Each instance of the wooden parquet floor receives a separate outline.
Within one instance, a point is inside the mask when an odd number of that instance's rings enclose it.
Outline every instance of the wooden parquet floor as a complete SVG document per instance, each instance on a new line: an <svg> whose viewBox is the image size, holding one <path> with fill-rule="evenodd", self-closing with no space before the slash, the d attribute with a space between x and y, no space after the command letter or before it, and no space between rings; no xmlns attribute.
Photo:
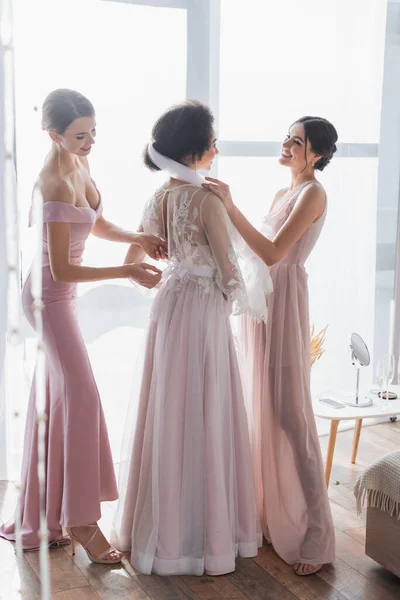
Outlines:
<svg viewBox="0 0 400 600"><path fill-rule="evenodd" d="M225 576L211 577L176 576L172 577L146 576L134 571L126 558L121 566L112 567L91 564L80 546L73 560L70 546L50 551L50 558L53 600L60 600L257 600L400 600L400 580L365 555L364 550L365 528L364 516L357 516L352 487L359 473L374 460L387 452L400 448L400 422L392 423L388 422L363 428L356 466L350 463L352 431L339 433L336 447L329 494L336 531L337 556L333 564L325 567L318 574L304 578L296 576L291 568L278 557L270 546L264 546L256 559L238 559L236 572ZM0 538L0 600L21 599L40 600L39 554L35 552L25 553L22 561L18 562L12 544ZM15 487L12 483L0 482L0 510L2 515L11 514L15 504ZM105 503L101 525L108 535L115 506ZM321 438L321 447L325 457L327 438Z"/></svg>

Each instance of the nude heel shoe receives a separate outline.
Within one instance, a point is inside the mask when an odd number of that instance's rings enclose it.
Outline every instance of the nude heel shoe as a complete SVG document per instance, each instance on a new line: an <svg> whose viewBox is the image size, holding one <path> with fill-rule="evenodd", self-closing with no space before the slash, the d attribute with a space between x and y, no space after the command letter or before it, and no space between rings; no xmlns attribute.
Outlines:
<svg viewBox="0 0 400 600"><path fill-rule="evenodd" d="M93 557L88 549L89 545L96 535L100 530L97 524L91 524L87 527L95 528L93 534L90 538L86 544L85 544L78 538L72 533L72 528L66 528L67 531L71 538L72 548L72 553L74 556L75 552L76 543L78 543L82 546L91 562L98 564L117 564L121 562L122 558L122 554L117 551L114 547L110 545L107 549L98 556L97 557ZM111 552L116 552L121 555L119 559L105 559Z"/></svg>

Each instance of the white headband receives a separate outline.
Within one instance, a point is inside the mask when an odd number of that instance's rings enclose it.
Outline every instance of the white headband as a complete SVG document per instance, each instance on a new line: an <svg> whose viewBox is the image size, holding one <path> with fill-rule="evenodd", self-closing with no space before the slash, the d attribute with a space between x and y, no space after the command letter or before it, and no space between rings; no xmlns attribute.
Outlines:
<svg viewBox="0 0 400 600"><path fill-rule="evenodd" d="M154 164L163 171L167 173L174 178L191 183L200 187L206 182L205 178L196 171L182 164L159 153L154 147L154 142L149 143L147 152L149 157Z"/></svg>

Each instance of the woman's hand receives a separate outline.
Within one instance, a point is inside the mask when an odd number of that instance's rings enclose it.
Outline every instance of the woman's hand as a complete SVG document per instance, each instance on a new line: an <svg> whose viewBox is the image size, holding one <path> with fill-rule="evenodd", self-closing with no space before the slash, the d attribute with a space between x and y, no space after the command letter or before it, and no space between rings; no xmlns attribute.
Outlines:
<svg viewBox="0 0 400 600"><path fill-rule="evenodd" d="M141 233L137 234L136 242L143 250L148 256L156 260L168 258L168 244L163 240L151 234Z"/></svg>
<svg viewBox="0 0 400 600"><path fill-rule="evenodd" d="M229 186L221 181L217 179L206 177L206 180L213 183L208 184L204 184L201 186L211 192L212 192L220 198L224 204L228 214L231 214L235 209Z"/></svg>
<svg viewBox="0 0 400 600"><path fill-rule="evenodd" d="M137 283L144 287L151 289L157 285L161 281L162 271L151 265L144 263L138 263L136 264L130 264L126 265L127 271L127 277L134 279Z"/></svg>

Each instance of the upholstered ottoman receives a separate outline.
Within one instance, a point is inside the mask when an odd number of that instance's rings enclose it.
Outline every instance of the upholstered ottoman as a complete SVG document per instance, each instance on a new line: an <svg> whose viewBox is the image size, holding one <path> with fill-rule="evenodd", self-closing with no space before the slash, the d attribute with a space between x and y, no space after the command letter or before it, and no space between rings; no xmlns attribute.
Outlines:
<svg viewBox="0 0 400 600"><path fill-rule="evenodd" d="M357 510L359 514L366 499L367 507L366 538L365 552L368 556L396 575L400 578L400 451L394 451L384 456L369 466L359 477L353 490L357 501Z"/></svg>

